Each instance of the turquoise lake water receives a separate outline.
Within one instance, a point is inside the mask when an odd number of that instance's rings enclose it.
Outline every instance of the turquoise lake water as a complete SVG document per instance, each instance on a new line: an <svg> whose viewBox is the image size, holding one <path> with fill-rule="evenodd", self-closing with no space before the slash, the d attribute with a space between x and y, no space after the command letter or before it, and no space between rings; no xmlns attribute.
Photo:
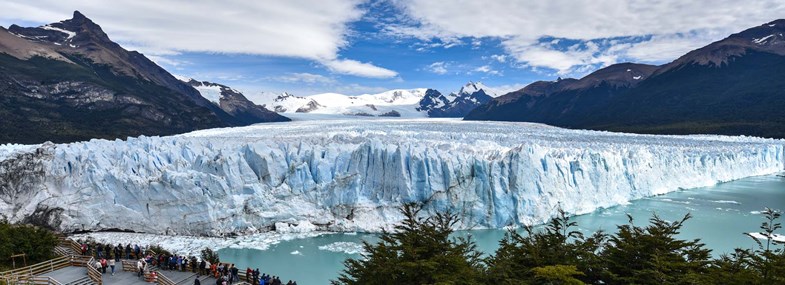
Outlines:
<svg viewBox="0 0 785 285"><path fill-rule="evenodd" d="M627 205L598 210L592 213L575 217L581 230L588 234L600 229L614 233L616 225L628 223L627 213L634 217L636 225L645 225L654 213L667 220L676 220L690 212L694 218L686 222L681 234L682 238L701 238L708 248L712 249L715 256L732 250L737 247L752 248L756 244L743 233L757 230L763 220L759 213L765 206L782 210L785 206L785 178L773 175L748 178L707 187L678 191L663 195L634 201ZM338 275L343 268L343 261L348 258L358 258L359 254L345 252L357 249L362 240L375 241L375 234L326 234L317 237L287 241L271 246L266 250L250 249L223 249L218 252L222 259L234 262L241 268L251 266L269 274L279 276L286 283L289 279L296 280L299 285L320 284L327 284ZM493 253L504 234L505 230L471 230L458 233L464 235L471 235L477 243L480 250L487 253Z"/></svg>

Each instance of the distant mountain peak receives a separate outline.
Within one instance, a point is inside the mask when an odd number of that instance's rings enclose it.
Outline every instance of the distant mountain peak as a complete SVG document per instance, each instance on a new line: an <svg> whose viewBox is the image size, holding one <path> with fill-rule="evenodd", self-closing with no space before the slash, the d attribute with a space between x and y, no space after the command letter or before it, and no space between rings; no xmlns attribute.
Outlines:
<svg viewBox="0 0 785 285"><path fill-rule="evenodd" d="M95 23L78 11L75 11L72 18L58 22L44 25L37 27L22 27L14 24L9 27L8 31L15 35L32 41L48 43L67 48L76 48L84 46L97 45L101 45L113 48L119 48L119 45L111 41L108 36L99 25Z"/></svg>
<svg viewBox="0 0 785 285"><path fill-rule="evenodd" d="M478 81L476 82L470 81L462 86L459 91L455 94L451 94L451 96L466 95L471 95L478 92L482 91L484 93L489 96L494 97L498 96L497 92L489 87L483 84L482 82Z"/></svg>
<svg viewBox="0 0 785 285"><path fill-rule="evenodd" d="M435 90L431 89L427 89L424 96L420 101L416 110L427 113L429 117L462 117L474 108L488 102L495 96L495 92L480 82L470 81L462 86L457 93L451 93L446 96Z"/></svg>
<svg viewBox="0 0 785 285"><path fill-rule="evenodd" d="M77 10L76 9L73 13L72 19L70 20L89 20L86 16L79 11Z"/></svg>

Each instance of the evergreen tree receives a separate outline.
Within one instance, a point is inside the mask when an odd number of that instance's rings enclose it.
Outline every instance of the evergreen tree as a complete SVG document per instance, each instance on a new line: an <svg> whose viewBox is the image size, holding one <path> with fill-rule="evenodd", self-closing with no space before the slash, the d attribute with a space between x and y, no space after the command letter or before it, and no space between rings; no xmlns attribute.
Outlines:
<svg viewBox="0 0 785 285"><path fill-rule="evenodd" d="M24 254L28 265L44 261L53 257L53 250L58 242L56 235L52 231L39 227L29 225L11 224L6 221L0 221L0 268L5 268L10 269L12 264L11 255L16 254ZM22 259L18 258L16 264L18 268L23 264Z"/></svg>
<svg viewBox="0 0 785 285"><path fill-rule="evenodd" d="M534 274L535 282L539 284L553 284L576 285L586 284L585 283L574 277L584 275L582 272L578 271L577 267L573 265L553 265L549 266L537 267L532 270Z"/></svg>
<svg viewBox="0 0 785 285"><path fill-rule="evenodd" d="M201 256L202 260L206 260L212 264L217 263L220 261L218 254L210 248L209 247L204 249L201 252Z"/></svg>
<svg viewBox="0 0 785 285"><path fill-rule="evenodd" d="M426 219L417 217L422 207L414 204L406 204L400 210L404 217L404 221L391 232L383 231L380 236L380 240L377 244L363 243L365 252L360 259L350 259L344 262L346 268L333 284L476 284L482 272L481 254L476 249L475 243L467 238L451 238L452 228L458 221L456 214L442 213Z"/></svg>
<svg viewBox="0 0 785 285"><path fill-rule="evenodd" d="M500 246L494 255L486 260L488 266L487 279L494 284L507 284L538 283L545 280L554 284L572 284L572 279L579 280L572 276L577 276L587 282L592 282L598 279L601 272L599 259L596 253L602 246L606 237L603 232L597 232L586 240L581 232L573 230L577 225L562 209L558 209L558 214L547 223L542 231L536 231L532 226L523 226L525 236L511 229L500 242ZM555 273L560 281L556 282L551 278Z"/></svg>
<svg viewBox="0 0 785 285"><path fill-rule="evenodd" d="M762 213L765 221L761 224L760 228L762 232L757 233L765 239L765 243L761 241L758 237L748 234L758 245L758 249L751 254L751 267L758 271L762 284L785 284L785 249L776 246L784 243L775 240L776 237L782 237L782 235L777 235L775 232L783 227L777 220L781 217L781 212L766 207Z"/></svg>
<svg viewBox="0 0 785 285"><path fill-rule="evenodd" d="M758 271L753 268L753 258L754 254L751 250L737 248L733 253L720 255L720 257L712 262L703 284L763 284L761 276Z"/></svg>
<svg viewBox="0 0 785 285"><path fill-rule="evenodd" d="M606 284L688 284L699 283L704 279L709 267L710 257L710 250L704 248L704 244L698 239L692 240L682 240L675 237L679 232L683 225L691 216L687 214L683 219L673 222L668 222L654 215L647 227L641 227L633 225L633 218L629 216L629 224L618 226L618 232L610 237L609 242L602 254L607 268Z"/></svg>

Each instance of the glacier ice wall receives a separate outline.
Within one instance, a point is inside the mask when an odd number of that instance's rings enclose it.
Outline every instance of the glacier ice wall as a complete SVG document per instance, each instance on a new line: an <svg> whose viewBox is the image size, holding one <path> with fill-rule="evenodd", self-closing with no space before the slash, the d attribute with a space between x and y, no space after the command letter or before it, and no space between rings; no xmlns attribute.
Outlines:
<svg viewBox="0 0 785 285"><path fill-rule="evenodd" d="M171 137L143 137L112 141L100 140L62 145L0 146L0 216L10 220L47 224L66 231L114 229L163 234L219 235L269 230L306 231L315 229L375 231L399 221L398 206L406 202L422 202L427 214L449 210L462 216L462 228L495 228L515 224L531 224L547 220L559 206L571 213L586 213L598 208L623 204L634 199L746 177L777 172L783 169L783 141L754 138L715 136L651 136L561 129L537 124L423 119L419 120L392 120L292 122L200 131Z"/></svg>

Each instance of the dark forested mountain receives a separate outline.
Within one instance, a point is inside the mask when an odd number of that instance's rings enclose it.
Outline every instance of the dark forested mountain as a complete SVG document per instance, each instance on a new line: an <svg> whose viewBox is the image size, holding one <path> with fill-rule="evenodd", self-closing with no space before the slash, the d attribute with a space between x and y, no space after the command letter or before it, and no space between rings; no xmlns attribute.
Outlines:
<svg viewBox="0 0 785 285"><path fill-rule="evenodd" d="M572 122L600 110L615 98L619 94L634 87L652 74L656 70L656 66L626 63L613 65L599 70L579 80L573 79L560 79L552 82L544 81L535 82L522 89L494 99L487 104L477 108L467 115L466 119L503 120L539 122L567 126Z"/></svg>
<svg viewBox="0 0 785 285"><path fill-rule="evenodd" d="M472 111L465 119L472 120L494 120L539 122L564 127L646 133L679 134L704 133L774 137L785 138L785 25L785 20L778 20L732 35L727 38L691 52L670 63L659 67L634 64L617 64L597 71L579 80L568 79L551 82L536 82L523 89L500 97Z"/></svg>
<svg viewBox="0 0 785 285"><path fill-rule="evenodd" d="M138 52L126 50L109 39L99 26L77 11L71 19L38 27L21 27L13 25L7 29L0 27L0 122L0 143L39 143L45 141L66 142L98 138L123 138L127 136L175 134L205 128L235 126L261 122L289 120L276 114L251 118L230 114L205 99L191 86L179 80Z"/></svg>

